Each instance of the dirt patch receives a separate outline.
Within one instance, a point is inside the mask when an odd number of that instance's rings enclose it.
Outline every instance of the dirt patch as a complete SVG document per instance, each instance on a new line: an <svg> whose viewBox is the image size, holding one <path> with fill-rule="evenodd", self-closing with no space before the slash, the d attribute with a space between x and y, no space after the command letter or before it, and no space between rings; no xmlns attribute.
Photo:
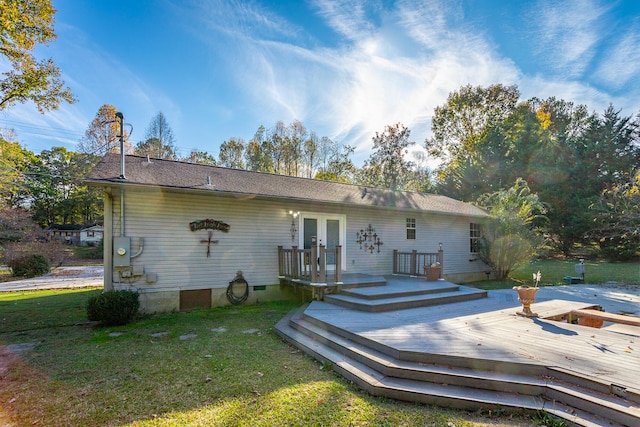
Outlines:
<svg viewBox="0 0 640 427"><path fill-rule="evenodd" d="M24 412L25 402L29 397L24 395L24 388L31 382L39 384L44 388L48 383L48 378L43 374L30 366L21 359L19 355L9 349L10 346L0 345L0 395L3 400L3 410L0 410L0 425L11 427L23 425L14 421L18 412ZM44 411L37 406L32 409L40 419L43 419Z"/></svg>
<svg viewBox="0 0 640 427"><path fill-rule="evenodd" d="M45 276L56 277L75 277L86 276L85 270L80 268L72 268L58 267L50 272ZM100 266L95 266L98 267Z"/></svg>
<svg viewBox="0 0 640 427"><path fill-rule="evenodd" d="M64 260L63 265L66 266L95 266L104 264L102 258L97 259L89 258L85 258L69 257Z"/></svg>

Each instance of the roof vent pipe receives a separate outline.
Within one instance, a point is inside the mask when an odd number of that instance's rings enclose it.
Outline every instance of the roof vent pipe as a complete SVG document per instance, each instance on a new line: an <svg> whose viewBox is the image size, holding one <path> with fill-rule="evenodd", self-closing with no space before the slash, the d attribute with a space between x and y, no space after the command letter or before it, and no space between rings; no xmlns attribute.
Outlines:
<svg viewBox="0 0 640 427"><path fill-rule="evenodd" d="M207 185L210 186L211 186L211 177L209 176L207 176Z"/></svg>

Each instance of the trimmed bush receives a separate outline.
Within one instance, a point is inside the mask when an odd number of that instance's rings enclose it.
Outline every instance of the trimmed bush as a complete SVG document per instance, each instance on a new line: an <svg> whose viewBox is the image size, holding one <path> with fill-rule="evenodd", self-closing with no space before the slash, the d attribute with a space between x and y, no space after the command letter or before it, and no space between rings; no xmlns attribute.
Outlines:
<svg viewBox="0 0 640 427"><path fill-rule="evenodd" d="M14 276L23 277L27 277L27 278L39 276L46 274L50 271L50 266L49 262L45 256L38 254L31 254L18 257L13 259L8 262L8 265L11 269Z"/></svg>
<svg viewBox="0 0 640 427"><path fill-rule="evenodd" d="M640 250L640 237L632 235L624 238L618 237L606 239L600 242L601 255L607 260L611 262L630 261Z"/></svg>
<svg viewBox="0 0 640 427"><path fill-rule="evenodd" d="M117 291L106 291L99 295L91 297L87 303L87 316L89 321L100 321L103 326L113 326L124 325L132 321L138 313L140 305L138 292L127 290L121 290Z"/></svg>

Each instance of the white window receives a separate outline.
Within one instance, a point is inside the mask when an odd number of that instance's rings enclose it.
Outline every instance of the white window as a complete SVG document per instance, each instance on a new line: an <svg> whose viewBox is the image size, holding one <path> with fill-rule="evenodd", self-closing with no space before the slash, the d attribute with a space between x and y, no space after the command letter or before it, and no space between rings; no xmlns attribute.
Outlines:
<svg viewBox="0 0 640 427"><path fill-rule="evenodd" d="M470 252L473 253L477 253L479 250L480 227L478 223L470 223Z"/></svg>
<svg viewBox="0 0 640 427"><path fill-rule="evenodd" d="M416 238L416 222L415 218L406 218L406 239L409 240L415 240Z"/></svg>

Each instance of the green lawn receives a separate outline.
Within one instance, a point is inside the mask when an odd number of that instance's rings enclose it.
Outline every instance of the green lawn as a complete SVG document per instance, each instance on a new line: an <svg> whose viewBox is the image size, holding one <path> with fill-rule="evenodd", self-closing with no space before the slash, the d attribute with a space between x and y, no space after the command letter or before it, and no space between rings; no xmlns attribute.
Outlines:
<svg viewBox="0 0 640 427"><path fill-rule="evenodd" d="M536 424L528 413L507 414L484 411L470 413L371 397L337 375L282 341L272 331L272 326L296 305L289 303L274 303L166 314L144 318L124 327L104 328L87 324L84 309L88 297L100 291L83 289L77 290L0 293L0 344L38 342L38 347L15 358L0 345L0 425L129 426L322 426L531 426Z"/></svg>
<svg viewBox="0 0 640 427"><path fill-rule="evenodd" d="M541 285L545 286L552 285L562 285L564 276L581 277L575 271L575 264L579 263L579 260L560 260L551 259L547 260L536 260L514 271L510 276L510 280L504 281L499 281L492 278L488 280L472 283L471 286L479 287L485 289L500 289L509 288L518 284L533 285L533 273L541 272ZM585 282L594 284L610 282L615 282L633 284L640 284L640 262L610 263L602 261L593 261L585 260Z"/></svg>

